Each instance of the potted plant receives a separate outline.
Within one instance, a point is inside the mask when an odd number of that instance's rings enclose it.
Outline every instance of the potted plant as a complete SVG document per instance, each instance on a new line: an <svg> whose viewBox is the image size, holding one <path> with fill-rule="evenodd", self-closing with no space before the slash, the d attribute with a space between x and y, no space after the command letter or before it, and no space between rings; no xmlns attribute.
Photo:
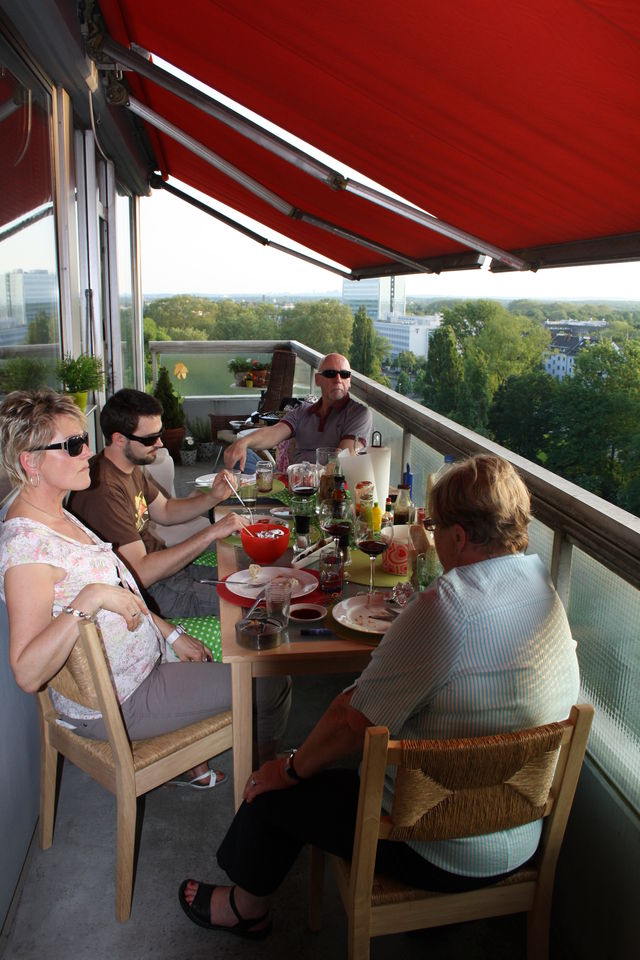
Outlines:
<svg viewBox="0 0 640 960"><path fill-rule="evenodd" d="M161 365L158 372L158 378L152 394L161 402L163 409L163 426L162 441L176 463L180 463L180 449L185 432L184 426L185 417L182 405L182 399L175 390L171 382L168 369Z"/></svg>
<svg viewBox="0 0 640 960"><path fill-rule="evenodd" d="M202 418L196 418L188 423L188 428L196 442L197 448L197 459L200 461L209 461L213 459L216 447L216 442L212 439L210 422Z"/></svg>
<svg viewBox="0 0 640 960"><path fill-rule="evenodd" d="M198 451L196 442L193 436L186 434L182 441L180 449L180 457L181 461L184 466L193 466L196 462Z"/></svg>
<svg viewBox="0 0 640 960"><path fill-rule="evenodd" d="M236 385L249 388L258 387L263 387L267 384L271 363L256 359L241 357L235 357L229 362L228 367L230 371L234 373Z"/></svg>
<svg viewBox="0 0 640 960"><path fill-rule="evenodd" d="M101 359L82 352L77 357L67 354L61 359L56 362L56 377L60 382L64 392L72 395L77 405L84 411L86 408L88 391L102 389L104 385L104 372Z"/></svg>
<svg viewBox="0 0 640 960"><path fill-rule="evenodd" d="M16 356L7 360L0 371L0 391L3 395L18 390L35 390L45 386L55 387L55 381L54 361L36 357Z"/></svg>

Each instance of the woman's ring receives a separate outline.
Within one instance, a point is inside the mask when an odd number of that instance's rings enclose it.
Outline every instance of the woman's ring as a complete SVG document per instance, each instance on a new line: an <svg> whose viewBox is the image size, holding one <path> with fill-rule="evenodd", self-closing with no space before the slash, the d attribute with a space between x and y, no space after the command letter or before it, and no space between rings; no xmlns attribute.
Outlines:
<svg viewBox="0 0 640 960"><path fill-rule="evenodd" d="M254 777L251 777L251 785L255 787L257 785Z"/></svg>

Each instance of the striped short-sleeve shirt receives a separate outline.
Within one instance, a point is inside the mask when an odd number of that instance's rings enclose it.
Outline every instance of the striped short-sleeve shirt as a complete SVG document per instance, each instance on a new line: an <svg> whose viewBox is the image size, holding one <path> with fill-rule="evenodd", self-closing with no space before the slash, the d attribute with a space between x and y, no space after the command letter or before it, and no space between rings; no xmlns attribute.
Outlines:
<svg viewBox="0 0 640 960"><path fill-rule="evenodd" d="M547 571L537 557L518 554L495 558L453 569L420 595L389 629L357 683L350 703L374 724L387 726L393 737L409 739L476 736L531 727L565 718L579 695L579 676L575 645L562 603L550 582ZM541 821L514 829L472 838L412 844L418 852L443 869L469 876L488 876L514 869L532 856L540 839Z"/></svg>

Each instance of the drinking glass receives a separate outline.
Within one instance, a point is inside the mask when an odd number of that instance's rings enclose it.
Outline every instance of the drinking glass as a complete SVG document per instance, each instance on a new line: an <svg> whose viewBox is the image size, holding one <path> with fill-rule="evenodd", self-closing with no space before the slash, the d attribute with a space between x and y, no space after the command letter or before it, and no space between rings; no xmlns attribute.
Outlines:
<svg viewBox="0 0 640 960"><path fill-rule="evenodd" d="M256 484L258 493L267 493L271 491L273 487L273 466L269 460L259 460L256 464Z"/></svg>
<svg viewBox="0 0 640 960"><path fill-rule="evenodd" d="M316 450L316 464L318 475L318 499L320 502L330 500L332 496L334 488L334 477L338 460L339 448L331 447L318 447Z"/></svg>
<svg viewBox="0 0 640 960"><path fill-rule="evenodd" d="M265 598L267 615L269 619L276 620L281 623L284 628L288 625L292 590L291 583L282 581L277 579L267 583L265 590Z"/></svg>
<svg viewBox="0 0 640 960"><path fill-rule="evenodd" d="M291 505L291 509L293 514L295 531L295 540L293 549L294 555L306 549L310 546L310 529L311 519L315 512L315 496L305 497L297 496L292 498Z"/></svg>
<svg viewBox="0 0 640 960"><path fill-rule="evenodd" d="M343 585L344 569L343 556L337 537L333 542L320 550L319 567L319 581L321 591L330 594L338 594L342 592Z"/></svg>
<svg viewBox="0 0 640 960"><path fill-rule="evenodd" d="M393 538L394 531L393 526L386 526L378 530L374 530L372 524L362 517L355 522L354 533L354 540L359 549L368 555L370 559L369 602L373 599L374 591L375 565L376 556L380 555L387 549Z"/></svg>
<svg viewBox="0 0 640 960"><path fill-rule="evenodd" d="M256 478L256 473L248 474L240 474L238 492L249 508L254 508L257 501Z"/></svg>

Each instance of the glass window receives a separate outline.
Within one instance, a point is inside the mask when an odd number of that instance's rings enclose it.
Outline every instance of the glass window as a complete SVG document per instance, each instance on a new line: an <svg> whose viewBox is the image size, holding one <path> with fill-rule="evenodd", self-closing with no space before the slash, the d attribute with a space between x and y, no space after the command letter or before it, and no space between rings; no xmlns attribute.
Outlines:
<svg viewBox="0 0 640 960"><path fill-rule="evenodd" d="M4 394L18 388L33 388L46 384L55 387L54 366L59 354L60 332L60 312L50 144L51 110L49 96L0 37L0 228L0 392Z"/></svg>

